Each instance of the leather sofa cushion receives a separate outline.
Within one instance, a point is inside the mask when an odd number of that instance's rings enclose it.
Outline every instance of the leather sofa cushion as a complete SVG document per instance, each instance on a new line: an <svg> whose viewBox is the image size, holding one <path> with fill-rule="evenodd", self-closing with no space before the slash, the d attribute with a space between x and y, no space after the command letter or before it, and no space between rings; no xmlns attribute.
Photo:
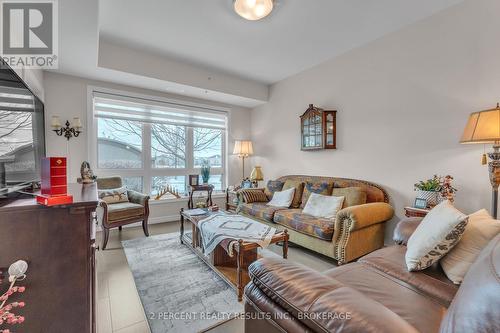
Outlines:
<svg viewBox="0 0 500 333"><path fill-rule="evenodd" d="M244 203L239 205L238 209L238 213L239 212L261 219L265 220L269 222L273 222L274 216L276 211L282 210L285 208L269 206L264 203Z"/></svg>
<svg viewBox="0 0 500 333"><path fill-rule="evenodd" d="M412 326L376 301L349 287L342 283L310 269L282 259L269 257L261 259L249 265L249 271L252 281L245 289L246 296L254 304L269 308L268 299L273 301L277 309L283 309L291 314L314 332L406 332L410 333L418 332Z"/></svg>
<svg viewBox="0 0 500 333"><path fill-rule="evenodd" d="M500 326L500 233L482 250L479 256L472 265L465 276L461 286L455 298L450 306L441 326L441 333L493 332L500 332Z"/></svg>
<svg viewBox="0 0 500 333"><path fill-rule="evenodd" d="M360 205L367 203L367 195L365 191L360 187L347 187L343 188L333 188L331 196L345 196L343 208Z"/></svg>
<svg viewBox="0 0 500 333"><path fill-rule="evenodd" d="M425 333L429 333L438 332L441 321L445 314L446 310L445 306L408 286L408 285L370 267L360 263L351 263L351 264L328 270L324 274L358 291L365 297L381 304L391 311L395 313L420 332Z"/></svg>
<svg viewBox="0 0 500 333"><path fill-rule="evenodd" d="M123 203L109 204L108 207L108 220L110 223L129 218L134 217L138 217L144 215L145 211L143 206L138 204L127 202L121 202Z"/></svg>
<svg viewBox="0 0 500 333"><path fill-rule="evenodd" d="M403 245L407 245L408 240L421 222L423 218L421 217L412 217L406 218L401 220L396 226L393 233L393 240L396 244Z"/></svg>
<svg viewBox="0 0 500 333"><path fill-rule="evenodd" d="M290 228L298 232L324 240L331 241L333 236L334 226L334 219L319 218L309 215L303 214L301 209L288 209L275 212L274 222L288 228Z"/></svg>
<svg viewBox="0 0 500 333"><path fill-rule="evenodd" d="M448 279L438 264L432 266L422 271L414 272L409 272L406 267L405 260L405 256L406 246L395 245L380 249L362 257L359 262L374 268L396 279L401 280L417 290L435 299L443 305L448 307L458 290L458 286Z"/></svg>

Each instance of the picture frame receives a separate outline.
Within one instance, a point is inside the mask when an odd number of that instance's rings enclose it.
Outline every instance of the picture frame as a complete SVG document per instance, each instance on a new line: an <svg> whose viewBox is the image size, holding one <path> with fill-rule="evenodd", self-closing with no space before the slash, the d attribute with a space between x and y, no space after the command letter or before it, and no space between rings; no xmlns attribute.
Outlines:
<svg viewBox="0 0 500 333"><path fill-rule="evenodd" d="M422 198L416 198L414 203L414 207L420 209L426 209L427 207L427 200Z"/></svg>
<svg viewBox="0 0 500 333"><path fill-rule="evenodd" d="M192 186L198 186L199 184L199 175L189 175L189 185Z"/></svg>
<svg viewBox="0 0 500 333"><path fill-rule="evenodd" d="M242 181L241 186L244 189L248 189L252 188L252 181L251 181L247 179Z"/></svg>

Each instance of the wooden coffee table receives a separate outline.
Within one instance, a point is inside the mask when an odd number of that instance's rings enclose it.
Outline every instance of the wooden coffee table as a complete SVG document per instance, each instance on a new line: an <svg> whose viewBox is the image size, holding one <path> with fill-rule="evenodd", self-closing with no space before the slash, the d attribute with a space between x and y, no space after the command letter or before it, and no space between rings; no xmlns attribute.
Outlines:
<svg viewBox="0 0 500 333"><path fill-rule="evenodd" d="M180 242L190 248L216 273L237 292L238 301L242 300L244 287L250 280L248 273L248 266L259 258L257 250L260 246L256 243L252 242L246 242L240 239L234 247L235 255L231 258L220 243L214 251L207 256L203 252L198 226L198 222L208 217L213 212L208 212L204 215L192 216L185 213L184 209L181 209L180 214L181 225L180 226ZM271 240L271 244L283 242L283 258L287 258L289 236L286 229L276 233ZM191 232L185 232L184 222L191 222ZM223 211L218 211L230 215L236 215Z"/></svg>

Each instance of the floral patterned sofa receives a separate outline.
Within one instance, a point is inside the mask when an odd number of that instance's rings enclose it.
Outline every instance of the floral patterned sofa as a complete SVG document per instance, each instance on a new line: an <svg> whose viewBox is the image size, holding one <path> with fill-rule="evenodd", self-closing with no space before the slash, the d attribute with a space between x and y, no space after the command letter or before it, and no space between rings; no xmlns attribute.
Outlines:
<svg viewBox="0 0 500 333"><path fill-rule="evenodd" d="M265 189L245 189L238 192L240 201L237 212L278 229L288 229L290 236L290 241L294 243L337 260L339 264L347 263L356 259L383 246L385 222L393 218L394 210L388 203L389 199L386 191L376 184L367 181L341 178L312 176L291 175L281 177L274 181L270 181ZM301 212L311 192L327 195L345 196L344 206L337 214L335 219L316 218ZM296 187L294 201L290 208L279 208L266 205L271 198L274 191L285 189L291 187ZM251 191L265 191L264 201L263 196L247 195ZM252 197L260 197L261 200L251 200Z"/></svg>

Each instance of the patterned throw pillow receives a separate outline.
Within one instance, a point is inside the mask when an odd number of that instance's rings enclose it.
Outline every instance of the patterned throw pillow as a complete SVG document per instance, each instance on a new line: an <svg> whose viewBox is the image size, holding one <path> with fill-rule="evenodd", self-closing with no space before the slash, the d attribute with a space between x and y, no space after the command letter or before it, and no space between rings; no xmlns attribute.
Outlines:
<svg viewBox="0 0 500 333"><path fill-rule="evenodd" d="M408 240L405 258L406 264L409 271L416 271L428 268L449 252L460 240L465 230L468 220L467 216L459 211L448 201L444 201L432 209L424 218L415 231Z"/></svg>
<svg viewBox="0 0 500 333"><path fill-rule="evenodd" d="M311 194L313 193L330 196L331 195L333 186L333 182L327 183L328 182L324 182L316 183L309 182L305 183L304 189L302 197L301 208L304 208Z"/></svg>
<svg viewBox="0 0 500 333"><path fill-rule="evenodd" d="M256 189L255 190L245 189L246 190L241 190L240 193L242 198L245 203L264 202L268 202L268 199L266 195L262 190Z"/></svg>
<svg viewBox="0 0 500 333"><path fill-rule="evenodd" d="M284 183L280 181L276 180L269 180L265 189L265 193L267 197L269 200L272 199L273 194L277 191L281 191L283 187Z"/></svg>
<svg viewBox="0 0 500 333"><path fill-rule="evenodd" d="M127 193L127 188L125 187L121 187L114 189L98 190L99 199L103 200L104 201L109 204L111 204L123 202L127 202L129 201Z"/></svg>
<svg viewBox="0 0 500 333"><path fill-rule="evenodd" d="M304 187L304 183L301 181L297 180L287 179L284 184L282 190L283 191L284 191L291 188L295 188L294 197L292 203L290 207L293 208L299 208L301 203L302 196Z"/></svg>

